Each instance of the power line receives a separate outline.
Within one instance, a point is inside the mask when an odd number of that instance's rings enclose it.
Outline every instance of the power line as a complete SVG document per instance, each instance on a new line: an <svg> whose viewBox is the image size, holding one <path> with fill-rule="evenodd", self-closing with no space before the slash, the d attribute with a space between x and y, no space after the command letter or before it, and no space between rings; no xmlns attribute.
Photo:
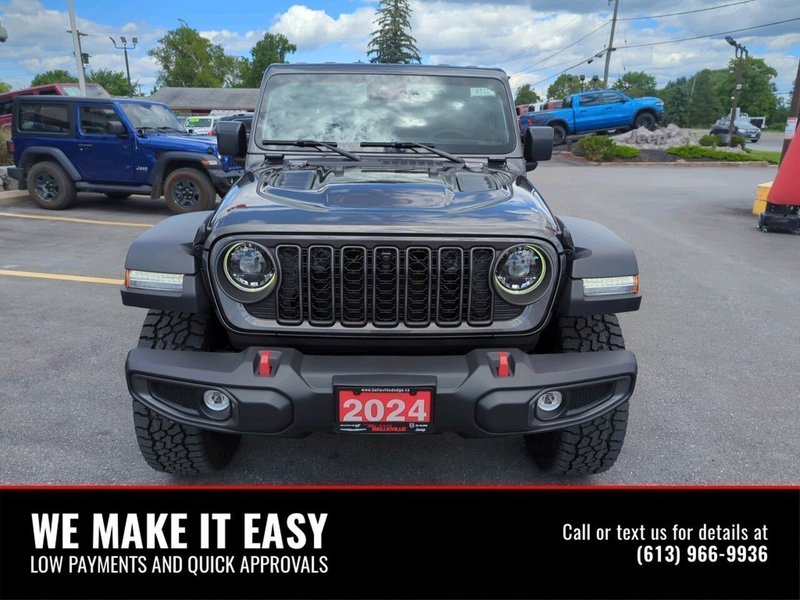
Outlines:
<svg viewBox="0 0 800 600"><path fill-rule="evenodd" d="M558 55L582 41L609 25L610 21L605 21L603 24L589 33L563 48L543 59L537 62L527 66L512 75L517 75L523 73L552 58Z"/></svg>
<svg viewBox="0 0 800 600"><path fill-rule="evenodd" d="M535 82L531 84L532 87L550 80L559 76L576 67L593 60L604 52L608 52L614 50L661 45L712 37L767 27L796 21L800 21L800 17L773 22L751 27L709 34L687 38L669 40L644 44L627 45L611 49L607 49L584 59L577 63L555 74Z"/></svg>
<svg viewBox="0 0 800 600"><path fill-rule="evenodd" d="M742 1L711 7L686 11L671 13L657 15L621 18L618 20L625 21L653 19L682 15L714 10L753 2L756 0L742 0Z"/></svg>
<svg viewBox="0 0 800 600"><path fill-rule="evenodd" d="M800 21L800 17L787 19L755 26L720 32L692 37L669 40L647 43L622 46L614 49L620 49L646 47L689 41L706 38L752 30L791 22Z"/></svg>

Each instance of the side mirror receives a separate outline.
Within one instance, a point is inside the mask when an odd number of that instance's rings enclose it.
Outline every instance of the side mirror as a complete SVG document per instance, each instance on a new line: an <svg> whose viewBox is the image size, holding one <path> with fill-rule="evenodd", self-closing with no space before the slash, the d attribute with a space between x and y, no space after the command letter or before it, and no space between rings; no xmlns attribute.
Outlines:
<svg viewBox="0 0 800 600"><path fill-rule="evenodd" d="M117 121L109 121L106 127L106 133L110 135L114 135L120 137L127 137L128 135L127 131L125 127L121 122Z"/></svg>
<svg viewBox="0 0 800 600"><path fill-rule="evenodd" d="M552 157L552 153L554 132L552 127L546 126L537 126L535 127L530 127L526 130L524 140L524 155L527 170L532 170L536 168L538 162L548 160Z"/></svg>
<svg viewBox="0 0 800 600"><path fill-rule="evenodd" d="M235 157L245 157L247 149L247 138L244 124L238 121L222 121L217 124L217 142L220 155Z"/></svg>

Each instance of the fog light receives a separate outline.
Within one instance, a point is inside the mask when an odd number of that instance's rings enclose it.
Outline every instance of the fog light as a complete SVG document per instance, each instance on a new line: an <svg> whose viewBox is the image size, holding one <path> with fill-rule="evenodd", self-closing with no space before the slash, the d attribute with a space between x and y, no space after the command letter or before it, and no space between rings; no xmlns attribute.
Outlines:
<svg viewBox="0 0 800 600"><path fill-rule="evenodd" d="M204 392L204 403L210 411L220 412L227 410L230 405L230 398L225 394L217 390L208 390Z"/></svg>
<svg viewBox="0 0 800 600"><path fill-rule="evenodd" d="M537 401L537 407L541 410L547 412L552 412L558 409L562 403L562 394L558 391L548 391L540 396Z"/></svg>

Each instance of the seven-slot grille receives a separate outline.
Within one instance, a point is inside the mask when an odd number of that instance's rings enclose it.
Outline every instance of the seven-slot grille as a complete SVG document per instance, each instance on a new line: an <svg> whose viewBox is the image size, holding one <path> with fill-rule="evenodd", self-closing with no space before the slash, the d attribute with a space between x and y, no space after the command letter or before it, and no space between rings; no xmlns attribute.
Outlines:
<svg viewBox="0 0 800 600"><path fill-rule="evenodd" d="M385 245L371 247L348 245L337 247L326 245L311 245L305 246L282 244L275 247L275 255L281 271L281 280L277 291L262 301L245 305L248 312L256 317L275 320L282 325L300 325L306 322L313 326L328 327L338 323L347 327L360 327L369 324L378 327L392 327L402 324L408 327L425 327L433 324L443 327L454 327L466 323L472 326L489 326L495 320L512 319L522 313L523 308L507 304L495 296L491 282L491 270L496 252L494 248L481 246L469 248L445 246L435 248L424 246L401 247Z"/></svg>

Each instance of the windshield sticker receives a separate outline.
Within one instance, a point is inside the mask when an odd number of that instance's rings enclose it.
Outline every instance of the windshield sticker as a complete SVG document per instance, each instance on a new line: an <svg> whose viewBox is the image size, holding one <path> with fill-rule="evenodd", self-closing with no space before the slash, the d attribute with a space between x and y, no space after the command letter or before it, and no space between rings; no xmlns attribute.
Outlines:
<svg viewBox="0 0 800 600"><path fill-rule="evenodd" d="M481 96L489 96L494 97L496 94L492 89L484 87L470 87L470 97Z"/></svg>

